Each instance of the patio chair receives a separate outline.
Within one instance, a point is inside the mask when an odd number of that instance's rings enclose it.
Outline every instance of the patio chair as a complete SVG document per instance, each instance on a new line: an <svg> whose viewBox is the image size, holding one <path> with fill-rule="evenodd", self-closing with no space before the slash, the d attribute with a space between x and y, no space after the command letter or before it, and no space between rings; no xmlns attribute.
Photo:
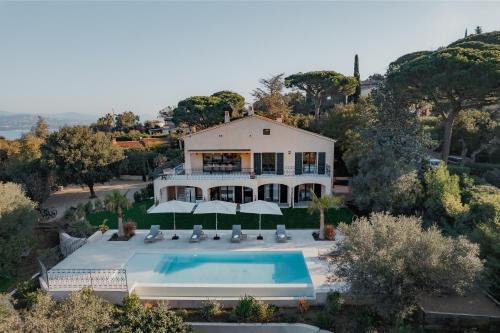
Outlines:
<svg viewBox="0 0 500 333"><path fill-rule="evenodd" d="M205 235L202 229L203 228L202 225L194 225L193 228L193 232L190 238L190 242L198 242L201 240L205 240L207 237L207 235Z"/></svg>
<svg viewBox="0 0 500 333"><path fill-rule="evenodd" d="M247 234L242 233L241 229L241 225L233 225L232 227L232 231L231 242L238 242L238 243L242 240L243 240L247 239Z"/></svg>
<svg viewBox="0 0 500 333"><path fill-rule="evenodd" d="M164 236L161 230L159 225L152 225L149 232L146 236L144 240L145 243L151 243L156 241L157 240L165 239L164 238Z"/></svg>
<svg viewBox="0 0 500 333"><path fill-rule="evenodd" d="M285 225L277 225L276 228L276 241L279 242L287 242L290 238L291 240L291 236L287 234Z"/></svg>

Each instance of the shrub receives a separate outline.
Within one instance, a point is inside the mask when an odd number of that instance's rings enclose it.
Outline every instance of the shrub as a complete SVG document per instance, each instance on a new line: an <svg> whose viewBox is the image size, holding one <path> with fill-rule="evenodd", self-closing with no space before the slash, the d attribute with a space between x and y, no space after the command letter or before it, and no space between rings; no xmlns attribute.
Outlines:
<svg viewBox="0 0 500 333"><path fill-rule="evenodd" d="M90 201L88 201L88 202L84 204L84 211L86 215L92 213L94 209L93 203Z"/></svg>
<svg viewBox="0 0 500 333"><path fill-rule="evenodd" d="M133 196L136 203L146 200L154 196L154 188L153 183L149 183L145 188L140 189L140 190L135 192Z"/></svg>
<svg viewBox="0 0 500 333"><path fill-rule="evenodd" d="M140 190L135 192L134 192L133 196L134 200L134 202L138 203L144 200L142 194Z"/></svg>
<svg viewBox="0 0 500 333"><path fill-rule="evenodd" d="M340 312L341 309L344 302L344 299L342 295L338 292L329 292L327 295L325 304L324 309L329 315L334 315Z"/></svg>
<svg viewBox="0 0 500 333"><path fill-rule="evenodd" d="M95 211L102 211L104 209L104 205L102 201L103 200L101 200L97 198L96 200L95 198L94 205Z"/></svg>
<svg viewBox="0 0 500 333"><path fill-rule="evenodd" d="M238 320L241 321L250 321L254 315L254 311L257 301L254 297L250 296L243 296L239 301L235 307L234 306L233 312Z"/></svg>
<svg viewBox="0 0 500 333"><path fill-rule="evenodd" d="M142 305L140 300L137 295L133 294L132 295L125 297L123 301L123 310L118 314L119 324L116 331L126 333L132 332L153 333L169 333L173 332L178 333L187 333L190 329L189 325L185 324L182 318L172 311L163 305L148 308Z"/></svg>
<svg viewBox="0 0 500 333"><path fill-rule="evenodd" d="M39 284L37 279L32 279L20 282L16 288L16 292L15 296L18 302L21 307L30 307L35 301L36 297L36 293L39 288Z"/></svg>
<svg viewBox="0 0 500 333"><path fill-rule="evenodd" d="M458 165L448 164L448 166L447 166L450 173L450 174L462 176L463 174L470 175L471 169L472 168L464 166Z"/></svg>
<svg viewBox="0 0 500 333"><path fill-rule="evenodd" d="M89 222L89 221L84 218L82 218L75 221L74 221L70 224L68 232L73 236L76 237L87 237L92 234L94 230L94 226L92 226Z"/></svg>
<svg viewBox="0 0 500 333"><path fill-rule="evenodd" d="M125 237L129 238L135 235L135 231L137 228L137 224L133 221L131 220L127 220L123 225L125 236Z"/></svg>
<svg viewBox="0 0 500 333"><path fill-rule="evenodd" d="M257 300L251 296L243 296L237 304L233 310L232 316L238 321L243 322L253 321L260 322L268 322L272 320L276 315L278 311L277 307Z"/></svg>
<svg viewBox="0 0 500 333"><path fill-rule="evenodd" d="M257 322L263 322L263 323L272 321L275 317L278 311L278 309L275 305L265 303L261 301L257 301L254 307L254 313L253 320Z"/></svg>
<svg viewBox="0 0 500 333"><path fill-rule="evenodd" d="M336 234L336 230L334 226L330 224L326 225L325 226L324 232L325 234L325 238L328 240L335 240Z"/></svg>
<svg viewBox="0 0 500 333"><path fill-rule="evenodd" d="M297 323L299 320L299 318L297 314L295 313L286 313L285 316L285 321L288 323Z"/></svg>
<svg viewBox="0 0 500 333"><path fill-rule="evenodd" d="M302 315L303 315L309 310L310 306L309 302L304 298L299 298L297 305L299 313Z"/></svg>
<svg viewBox="0 0 500 333"><path fill-rule="evenodd" d="M223 311L223 307L221 303L216 301L217 300L209 300L205 302L204 302L200 312L201 312L201 315L204 319L209 321L214 319L220 315Z"/></svg>
<svg viewBox="0 0 500 333"><path fill-rule="evenodd" d="M185 309L180 309L175 312L177 316L181 317L184 321L188 316L188 311Z"/></svg>
<svg viewBox="0 0 500 333"><path fill-rule="evenodd" d="M0 294L0 332L21 332L21 321L18 314L12 305L10 296L5 294Z"/></svg>
<svg viewBox="0 0 500 333"><path fill-rule="evenodd" d="M495 170L490 170L485 173L484 175L484 179L489 183L495 186L500 188L500 169L493 169Z"/></svg>
<svg viewBox="0 0 500 333"><path fill-rule="evenodd" d="M472 175L476 175L483 176L484 173L497 169L499 169L500 167L498 164L488 163L468 163L467 166L470 167Z"/></svg>
<svg viewBox="0 0 500 333"><path fill-rule="evenodd" d="M322 329L330 329L332 325L332 320L330 315L324 311L321 311L316 314L316 316L314 322L315 325Z"/></svg>

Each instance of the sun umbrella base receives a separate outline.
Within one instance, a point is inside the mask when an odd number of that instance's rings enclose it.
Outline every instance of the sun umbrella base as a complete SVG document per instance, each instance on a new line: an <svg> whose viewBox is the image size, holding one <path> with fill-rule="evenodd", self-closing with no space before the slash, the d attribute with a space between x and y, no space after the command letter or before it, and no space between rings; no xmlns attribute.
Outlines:
<svg viewBox="0 0 500 333"><path fill-rule="evenodd" d="M173 237L172 235L172 240L178 240L179 238L179 236L175 234L174 235Z"/></svg>
<svg viewBox="0 0 500 333"><path fill-rule="evenodd" d="M212 238L215 240L220 240L220 238L217 234Z"/></svg>
<svg viewBox="0 0 500 333"><path fill-rule="evenodd" d="M257 237L257 240L263 240L263 237L260 233Z"/></svg>

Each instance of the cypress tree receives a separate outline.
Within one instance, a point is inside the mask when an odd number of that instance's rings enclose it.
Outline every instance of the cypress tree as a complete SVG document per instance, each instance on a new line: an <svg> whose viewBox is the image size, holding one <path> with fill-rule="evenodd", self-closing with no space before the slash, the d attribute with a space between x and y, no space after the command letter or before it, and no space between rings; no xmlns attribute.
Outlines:
<svg viewBox="0 0 500 333"><path fill-rule="evenodd" d="M361 95L361 83L359 69L359 61L357 53L355 56L354 65L354 76L358 82L355 93L353 94L352 99L355 103L358 102L359 98Z"/></svg>
<svg viewBox="0 0 500 333"><path fill-rule="evenodd" d="M466 27L465 34L464 38L468 37L468 32Z"/></svg>

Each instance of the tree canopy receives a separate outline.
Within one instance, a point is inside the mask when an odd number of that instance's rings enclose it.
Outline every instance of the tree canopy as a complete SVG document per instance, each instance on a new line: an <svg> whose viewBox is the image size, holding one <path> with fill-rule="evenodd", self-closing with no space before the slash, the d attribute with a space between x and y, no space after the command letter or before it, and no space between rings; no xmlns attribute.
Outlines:
<svg viewBox="0 0 500 333"><path fill-rule="evenodd" d="M128 131L135 128L139 123L139 116L135 115L132 111L126 111L124 112L116 115L115 118L115 124L116 130L123 131L127 132ZM109 121L108 116L103 119L107 122Z"/></svg>
<svg viewBox="0 0 500 333"><path fill-rule="evenodd" d="M442 148L442 158L446 161L449 155L453 124L459 113L469 108L479 108L485 105L497 103L500 92L500 54L498 38L498 32L471 36L454 43L448 47L439 49L433 52L425 51L412 53L401 57L391 64L387 73L387 86L396 94L405 100L408 105L423 102L431 103L434 112L441 116L444 129Z"/></svg>
<svg viewBox="0 0 500 333"><path fill-rule="evenodd" d="M95 197L94 188L94 184L108 181L113 175L117 162L123 160L124 156L122 150L113 146L111 137L107 134L102 132L93 133L88 127L82 126L74 126L72 127L64 127L48 136L46 143L42 147L42 159L45 166L55 171L62 182L66 183L85 184L90 188L91 197Z"/></svg>
<svg viewBox="0 0 500 333"><path fill-rule="evenodd" d="M314 106L314 113L315 117L319 117L322 105L324 101L327 97L344 96L348 96L355 93L358 82L355 77L348 77L334 71L311 71L313 72L299 73L291 75L285 78L285 85L289 88L295 88L303 91L313 100Z"/></svg>
<svg viewBox="0 0 500 333"><path fill-rule="evenodd" d="M16 272L23 253L29 249L31 238L31 232L36 216L33 211L35 205L24 193L20 185L13 183L0 183L0 273L0 277L12 277Z"/></svg>
<svg viewBox="0 0 500 333"><path fill-rule="evenodd" d="M220 123L224 121L224 115L226 111L230 112L233 117L240 117L244 104L244 98L240 95L236 93L228 91L221 91L209 96L195 96L189 97L179 102L173 113L173 121L177 124L185 124L189 126L195 126L201 129L207 128Z"/></svg>
<svg viewBox="0 0 500 333"><path fill-rule="evenodd" d="M258 80L261 86L252 92L253 97L256 99L253 106L256 111L261 112L266 116L270 118L274 118L278 115L286 116L291 110L283 93L285 87L284 78L284 73L280 73L269 78L265 78Z"/></svg>
<svg viewBox="0 0 500 333"><path fill-rule="evenodd" d="M474 286L483 268L483 264L479 258L479 247L463 237L457 239L446 237L435 227L424 230L419 219L413 216L392 216L381 212L365 217L359 218L350 225L342 224L338 227L346 236L338 245L338 251L333 252L334 275L331 279L340 278L350 282L352 293L375 297L375 305L380 314L388 316L404 316L413 310L421 293L463 293Z"/></svg>
<svg viewBox="0 0 500 333"><path fill-rule="evenodd" d="M344 157L347 166L353 175L352 184L355 204L362 210L371 211L388 211L394 213L413 213L421 193L421 188L418 173L425 156L425 150L429 143L428 138L422 131L416 119L416 115L405 112L401 104L391 93L382 89L377 92L375 105L376 115L372 121L358 127L351 135Z"/></svg>

